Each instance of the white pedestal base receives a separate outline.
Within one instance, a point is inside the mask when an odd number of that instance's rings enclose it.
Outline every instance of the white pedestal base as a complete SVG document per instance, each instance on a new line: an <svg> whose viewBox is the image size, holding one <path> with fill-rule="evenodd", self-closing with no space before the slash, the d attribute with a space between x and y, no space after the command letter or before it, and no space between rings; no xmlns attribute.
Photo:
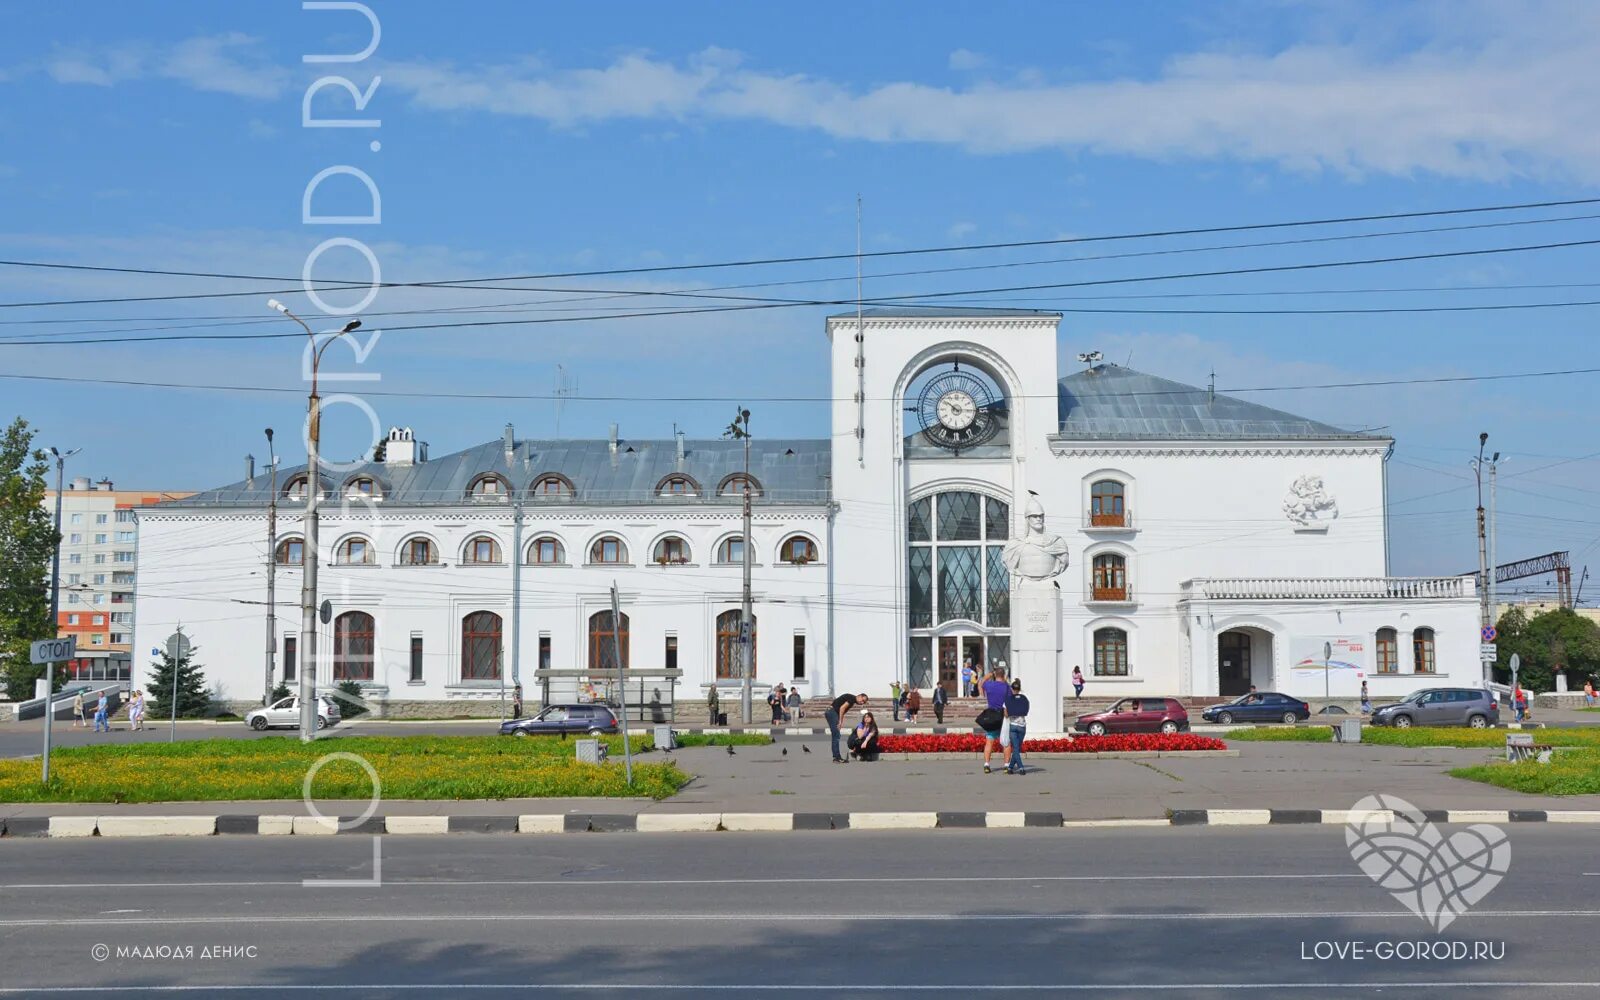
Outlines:
<svg viewBox="0 0 1600 1000"><path fill-rule="evenodd" d="M1019 581L1011 593L1012 653L1011 674L1022 681L1024 694L1030 699L1028 734L1030 738L1058 736L1064 732L1063 721L1062 683L1060 667L1061 630L1061 592L1048 582Z"/></svg>

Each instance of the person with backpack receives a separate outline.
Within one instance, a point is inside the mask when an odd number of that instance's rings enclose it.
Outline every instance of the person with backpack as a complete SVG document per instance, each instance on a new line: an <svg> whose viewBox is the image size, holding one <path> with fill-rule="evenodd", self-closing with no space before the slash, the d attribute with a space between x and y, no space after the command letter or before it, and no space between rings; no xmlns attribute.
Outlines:
<svg viewBox="0 0 1600 1000"><path fill-rule="evenodd" d="M933 689L932 702L937 724L943 726L945 708L949 700L948 691L940 684Z"/></svg>
<svg viewBox="0 0 1600 1000"><path fill-rule="evenodd" d="M907 692L905 705L907 722L915 725L922 706L922 697L919 689L913 687Z"/></svg>
<svg viewBox="0 0 1600 1000"><path fill-rule="evenodd" d="M987 706L976 718L977 725L983 730L985 738L983 757L985 774L992 773L991 758L994 751L1001 748L1001 735L1005 720L1004 704L1011 690L996 667L991 670L981 685L981 691L987 702Z"/></svg>
<svg viewBox="0 0 1600 1000"><path fill-rule="evenodd" d="M1010 693L1005 699L1004 708L1009 734L1010 752L1006 768L1006 774L1021 775L1025 773L1022 757L1021 748L1025 740L1029 700L1022 692L1022 685L1020 679L1013 679L1010 686Z"/></svg>

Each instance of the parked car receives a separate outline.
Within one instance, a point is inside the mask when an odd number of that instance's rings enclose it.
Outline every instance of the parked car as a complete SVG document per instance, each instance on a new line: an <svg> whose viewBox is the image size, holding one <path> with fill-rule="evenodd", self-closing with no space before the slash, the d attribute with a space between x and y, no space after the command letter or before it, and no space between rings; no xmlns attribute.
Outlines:
<svg viewBox="0 0 1600 1000"><path fill-rule="evenodd" d="M1430 688L1414 692L1398 703L1380 706L1374 709L1370 720L1373 725L1406 728L1413 726L1467 726L1473 728L1488 728L1499 723L1499 707L1489 690L1468 688Z"/></svg>
<svg viewBox="0 0 1600 1000"><path fill-rule="evenodd" d="M1202 714L1205 721L1228 726L1236 722L1281 722L1289 724L1309 719L1311 713L1307 702L1276 692L1251 692L1227 703L1206 708Z"/></svg>
<svg viewBox="0 0 1600 1000"><path fill-rule="evenodd" d="M266 707L253 710L246 715L245 721L252 729L260 731L272 727L298 727L300 722L300 698L296 695L281 699ZM342 716L338 704L330 697L324 696L318 699L317 714L317 730L340 723Z"/></svg>
<svg viewBox="0 0 1600 1000"><path fill-rule="evenodd" d="M1113 733L1157 732L1172 733L1189 730L1188 712L1176 699L1156 697L1131 697L1120 700L1107 710L1080 715L1074 723L1074 730L1094 735Z"/></svg>
<svg viewBox="0 0 1600 1000"><path fill-rule="evenodd" d="M611 708L602 704L551 704L531 718L509 720L502 723L499 730L501 735L522 736L562 733L610 734L619 732L619 722Z"/></svg>

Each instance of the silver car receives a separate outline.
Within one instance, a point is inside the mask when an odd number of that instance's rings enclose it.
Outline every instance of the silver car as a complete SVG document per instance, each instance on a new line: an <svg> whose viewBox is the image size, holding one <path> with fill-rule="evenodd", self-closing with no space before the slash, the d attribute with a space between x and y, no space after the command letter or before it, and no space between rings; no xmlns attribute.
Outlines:
<svg viewBox="0 0 1600 1000"><path fill-rule="evenodd" d="M1498 724L1498 705L1489 690L1466 688L1430 688L1414 692L1398 703L1380 706L1373 711L1371 721L1373 725L1406 728L1413 726L1467 726L1473 728L1487 728Z"/></svg>
<svg viewBox="0 0 1600 1000"><path fill-rule="evenodd" d="M273 727L298 727L300 722L300 701L297 695L281 699L266 707L253 710L246 715L245 721L252 729L260 731ZM341 722L341 712L336 702L331 698L324 696L318 699L317 729L321 730Z"/></svg>

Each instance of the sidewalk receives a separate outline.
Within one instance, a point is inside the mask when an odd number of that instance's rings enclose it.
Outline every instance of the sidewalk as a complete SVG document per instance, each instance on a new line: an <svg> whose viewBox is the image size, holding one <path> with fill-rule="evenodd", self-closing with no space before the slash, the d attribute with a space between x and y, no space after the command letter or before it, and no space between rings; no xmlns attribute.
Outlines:
<svg viewBox="0 0 1600 1000"><path fill-rule="evenodd" d="M383 800L375 811L384 816L502 816L563 814L808 813L987 811L1058 814L1070 821L1166 818L1172 810L1346 810L1369 794L1395 794L1424 810L1600 810L1600 795L1563 797L1531 796L1447 776L1449 768L1496 758L1494 750L1416 749L1367 745L1236 743L1237 757L1097 759L1084 755L1036 756L1027 776L983 775L977 754L965 760L886 754L878 763L831 764L825 736L763 746L738 747L733 757L723 748L682 748L672 756L695 777L676 797L660 802L645 799ZM309 815L301 800L271 801L128 804L82 803L0 804L0 818L60 816ZM356 816L367 810L367 801L316 803L325 816ZM662 755L651 753L640 759L659 761Z"/></svg>

